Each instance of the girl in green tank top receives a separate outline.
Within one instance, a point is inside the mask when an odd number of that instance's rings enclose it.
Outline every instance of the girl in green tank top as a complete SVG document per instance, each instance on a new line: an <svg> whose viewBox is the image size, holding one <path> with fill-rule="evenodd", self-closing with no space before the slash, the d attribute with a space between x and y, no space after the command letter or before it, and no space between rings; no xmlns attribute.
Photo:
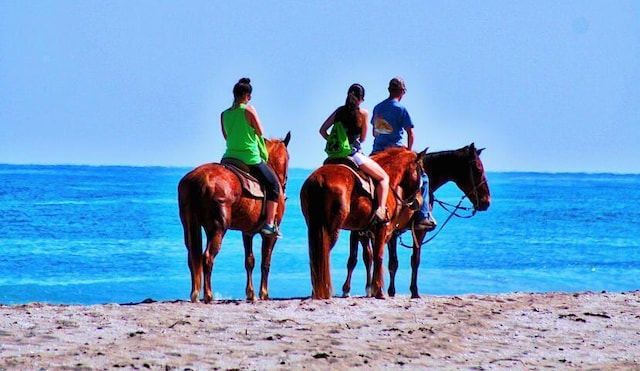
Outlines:
<svg viewBox="0 0 640 371"><path fill-rule="evenodd" d="M262 137L257 135L256 131L252 125L250 125L247 119L247 104L241 103L236 107L232 107L224 111L222 115L222 121L223 129L227 136L226 140L227 148L223 157L238 159L248 165L254 165L260 163L263 159L260 153L260 147L259 142Z"/></svg>
<svg viewBox="0 0 640 371"><path fill-rule="evenodd" d="M252 88L249 78L242 78L233 88L234 99L233 106L221 113L221 125L222 133L226 141L226 150L222 158L233 158L241 161L248 165L251 173L258 178L266 188L266 223L260 232L264 234L281 236L275 223L275 218L280 195L280 184L273 170L267 165L268 155L263 136L263 128L254 108L247 104L251 98Z"/></svg>

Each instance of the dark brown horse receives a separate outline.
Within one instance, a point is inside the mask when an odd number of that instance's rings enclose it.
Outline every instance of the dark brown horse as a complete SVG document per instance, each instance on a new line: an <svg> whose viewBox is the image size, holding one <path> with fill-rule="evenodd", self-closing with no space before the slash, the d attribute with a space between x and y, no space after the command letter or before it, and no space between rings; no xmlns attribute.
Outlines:
<svg viewBox="0 0 640 371"><path fill-rule="evenodd" d="M386 203L390 220L388 224L371 223L376 206L370 194L364 191L356 174L345 165L324 165L312 173L303 184L300 195L302 211L308 227L308 236L312 289L312 299L326 299L332 297L333 291L330 273L330 251L337 241L340 229L361 231L366 229L374 236L372 295L380 298L384 297L382 263L385 244L396 225L405 225L409 220L413 213L411 200L418 194L423 161L424 152L418 154L405 148L392 148L380 153L375 159L389 176L390 194Z"/></svg>
<svg viewBox="0 0 640 371"><path fill-rule="evenodd" d="M424 169L429 179L429 191L432 195L437 189L452 180L471 202L475 211L486 211L490 204L490 192L480 155L483 149L476 149L473 143L457 150L428 153L424 157ZM397 239L400 234L408 230L414 235L413 242L413 251L411 260L412 272L410 288L412 298L419 298L417 279L422 243L427 232L423 230L413 230L411 221L394 230L388 242L390 283L387 293L391 296L395 296L395 275L398 268ZM357 259L358 241L363 245L363 258L367 274L366 290L369 295L371 283L371 266L372 260L369 239L366 235L352 231L350 241L350 255L347 265L348 273L343 288L343 295L348 297L350 290L350 283L353 271L356 265Z"/></svg>
<svg viewBox="0 0 640 371"><path fill-rule="evenodd" d="M246 295L248 300L255 300L252 273L255 263L252 245L253 237L259 230L264 222L263 199L249 196L245 193L237 175L219 163L210 163L199 166L185 175L179 182L178 191L180 217L184 231L184 239L188 254L188 263L191 274L191 302L199 302L199 295L204 281L204 300L206 304L213 300L211 277L214 260L221 248L222 239L228 229L242 231L245 252L246 286ZM276 223L280 224L285 210L285 201L284 190L287 182L289 154L287 148L291 136L288 132L284 140L266 140L269 157L268 164L274 171L278 178L281 188L280 197L277 209ZM261 299L268 299L268 278L272 253L276 240L276 235L262 237L261 285L259 295ZM207 240L204 254L202 248L202 229L204 229Z"/></svg>

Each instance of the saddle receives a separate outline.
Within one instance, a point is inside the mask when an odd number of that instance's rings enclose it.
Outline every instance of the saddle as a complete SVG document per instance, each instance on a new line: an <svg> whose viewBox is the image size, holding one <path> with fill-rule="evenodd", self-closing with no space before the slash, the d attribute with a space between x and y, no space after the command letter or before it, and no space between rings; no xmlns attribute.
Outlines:
<svg viewBox="0 0 640 371"><path fill-rule="evenodd" d="M375 185L372 177L360 170L358 166L355 162L352 157L348 156L343 158L328 158L322 163L325 165L339 165L349 168L359 181L358 183L362 191L364 191L371 199L375 199Z"/></svg>
<svg viewBox="0 0 640 371"><path fill-rule="evenodd" d="M248 166L239 160L231 158L223 158L220 163L224 167L234 173L238 178L241 184L244 193L251 197L263 199L265 196L264 190L259 180L249 173L249 169Z"/></svg>

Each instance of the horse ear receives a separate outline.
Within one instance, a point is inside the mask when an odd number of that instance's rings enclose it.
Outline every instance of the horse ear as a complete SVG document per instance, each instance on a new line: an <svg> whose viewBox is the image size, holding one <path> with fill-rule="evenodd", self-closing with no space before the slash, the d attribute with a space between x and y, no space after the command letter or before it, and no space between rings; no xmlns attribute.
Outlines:
<svg viewBox="0 0 640 371"><path fill-rule="evenodd" d="M417 159L418 161L423 163L424 164L425 158L426 160L426 155L428 148L428 147L422 151L417 154Z"/></svg>
<svg viewBox="0 0 640 371"><path fill-rule="evenodd" d="M286 135L283 141L283 142L285 146L286 147L287 147L291 137L291 135L290 130Z"/></svg>
<svg viewBox="0 0 640 371"><path fill-rule="evenodd" d="M478 156L483 152L481 151L483 151L487 148L480 148L482 149L478 149L476 152Z"/></svg>

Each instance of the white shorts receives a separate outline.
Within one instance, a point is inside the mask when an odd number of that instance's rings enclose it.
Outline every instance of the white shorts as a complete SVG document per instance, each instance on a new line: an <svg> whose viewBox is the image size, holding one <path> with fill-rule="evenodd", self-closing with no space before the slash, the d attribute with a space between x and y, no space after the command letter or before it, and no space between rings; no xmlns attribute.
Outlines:
<svg viewBox="0 0 640 371"><path fill-rule="evenodd" d="M359 166L366 162L367 156L365 155L361 152L358 151L351 155L351 156L356 164Z"/></svg>

